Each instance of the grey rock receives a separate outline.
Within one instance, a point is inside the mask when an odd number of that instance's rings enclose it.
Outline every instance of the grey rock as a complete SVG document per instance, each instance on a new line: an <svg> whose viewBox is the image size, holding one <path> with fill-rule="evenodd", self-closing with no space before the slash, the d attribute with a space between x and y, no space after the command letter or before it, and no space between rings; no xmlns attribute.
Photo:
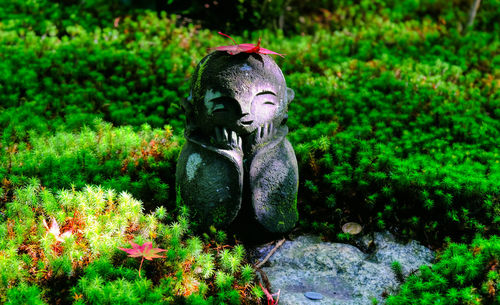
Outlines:
<svg viewBox="0 0 500 305"><path fill-rule="evenodd" d="M397 261L403 266L403 275L408 276L410 272L416 269L414 266L418 266L422 264L422 260L427 261L431 261L434 257L433 252L429 249L424 247L418 242L413 240L404 245L404 247L398 242L392 234L386 232L384 233L379 233L375 234L374 242L377 246L377 250L370 257L374 260L372 261L390 266L393 261ZM367 236L362 237L365 241L370 240Z"/></svg>
<svg viewBox="0 0 500 305"><path fill-rule="evenodd" d="M287 241L279 248L262 269L267 275L272 286L273 292L281 291L279 301L280 305L336 304L340 305L371 304L373 297L383 303L382 293L396 293L400 284L391 270L391 263L396 260L400 262L406 274L422 265L431 263L434 257L433 252L414 241L406 244L397 243L393 236L388 233L375 233L376 250L371 254L366 254L354 246L346 244L324 242L317 236L300 236L292 241ZM324 297L320 300L310 300L303 294L311 291L319 293ZM262 256L266 254L268 248L256 249Z"/></svg>

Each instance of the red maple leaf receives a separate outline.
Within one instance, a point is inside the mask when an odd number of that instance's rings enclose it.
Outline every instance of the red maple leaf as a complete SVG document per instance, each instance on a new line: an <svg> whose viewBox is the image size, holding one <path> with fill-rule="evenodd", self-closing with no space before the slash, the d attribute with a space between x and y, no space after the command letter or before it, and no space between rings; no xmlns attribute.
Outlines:
<svg viewBox="0 0 500 305"><path fill-rule="evenodd" d="M62 242L63 242L66 237L70 236L72 232L71 231L67 231L61 234L59 226L57 223L56 219L53 217L52 216L52 220L50 228L44 218L43 220L43 224L47 231L47 233L49 233L53 235L56 239L57 241Z"/></svg>
<svg viewBox="0 0 500 305"><path fill-rule="evenodd" d="M119 248L119 249L124 251L129 254L127 255L130 257L142 257L139 270L139 275L141 278L141 270L144 259L144 258L148 260L152 260L155 258L161 258L165 257L160 255L156 254L167 250L156 248L152 248L152 243L150 242L146 242L141 246L131 241L130 242L131 246L132 244L132 249L128 248Z"/></svg>
<svg viewBox="0 0 500 305"><path fill-rule="evenodd" d="M261 288L265 294L268 302L268 305L277 305L279 301L280 291L279 289L278 292L274 294L271 294L267 289L263 287L261 283L259 281L259 284ZM278 299L274 300L274 296L278 297L276 298Z"/></svg>
<svg viewBox="0 0 500 305"><path fill-rule="evenodd" d="M214 49L218 51L227 51L227 53L231 55L235 55L239 53L248 53L267 54L271 54L278 55L284 58L284 54L282 54L260 47L261 39L260 37L259 39L257 45L248 43L242 44L236 44L236 43L230 36L225 34L221 32L218 32L218 34L225 36L232 40L235 45L227 46L221 46L213 48Z"/></svg>

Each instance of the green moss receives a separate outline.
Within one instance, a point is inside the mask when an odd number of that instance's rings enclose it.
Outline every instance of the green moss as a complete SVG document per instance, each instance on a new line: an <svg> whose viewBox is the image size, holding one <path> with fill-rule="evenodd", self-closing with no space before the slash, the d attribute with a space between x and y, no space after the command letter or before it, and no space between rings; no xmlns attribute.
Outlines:
<svg viewBox="0 0 500 305"><path fill-rule="evenodd" d="M500 297L496 292L500 285L500 275L497 269L492 270L492 264L496 265L500 258L500 239L496 236L487 239L478 237L469 245L451 243L439 254L437 262L431 268L427 266L421 266L419 274L411 275L401 287L398 294L388 298L387 303L391 305L400 304L427 304L437 302L445 304L496 304L500 302Z"/></svg>
<svg viewBox="0 0 500 305"><path fill-rule="evenodd" d="M498 87L499 45L498 1L482 2L473 29L459 30L467 22L469 2L404 0L399 2L337 1L322 5L330 13L327 19L315 2L289 2L292 9L285 12L286 33L304 33L287 37L266 29L235 40L249 43L262 36L263 47L288 55L276 58L296 96L289 109L290 140L296 152L300 175L298 203L303 228L343 238L338 224L351 218L369 228L394 229L406 237L414 237L439 246L446 236L469 245L477 232L487 237L499 234L500 188L500 99ZM183 127L182 99L188 95L189 81L198 60L206 55L207 48L227 44L227 39L195 26L179 26L179 18L159 16L153 12L124 11L116 7L117 2L86 1L84 5L49 1L0 1L0 163L0 267L3 293L20 283L28 283L10 294L21 297L21 293L42 299L47 287L33 288L50 270L62 278L79 274L68 261L50 256L53 239L45 238L32 246L48 255L34 264L38 278L25 267L34 261L27 250L19 249L28 234L39 236L43 231L41 217L53 216L61 223L81 204L75 193L95 204L95 214L103 213L103 201L95 202L96 185L117 190L109 201L116 203L122 191L128 191L152 210L160 204L186 214L181 202L174 202L175 163L181 148ZM400 295L434 300L491 299L497 275L471 269L449 276L442 270L414 281L416 286L434 276L430 282L440 288L424 290L404 285ZM253 0L231 18L243 18L245 25L274 24L268 21L283 14L279 3L271 0L264 14L249 16L248 8L261 5ZM193 278L179 271L160 284L166 301L176 303ZM172 231L179 232L178 226L158 225L156 233L163 246L173 245L168 257L186 257L182 237L166 238ZM212 286L200 281L201 295L192 294L191 301L213 303L234 301L235 292L210 290ZM73 246L80 241L68 241L67 254L81 255L113 252L90 233L84 249ZM56 196L41 197L37 188L21 188L35 178ZM112 268L136 270L136 260L122 258ZM462 256L474 261L473 248L451 247ZM101 272L98 276L116 286L121 283ZM175 213L162 213L165 223L176 219ZM147 289L156 290L156 280L142 283ZM127 207L144 224L136 205ZM102 238L112 244L123 237L109 236ZM204 67L194 77L199 88ZM215 280L208 266L205 280ZM130 278L119 287L134 287ZM157 267L147 264L146 275ZM304 22L294 23L308 11ZM122 16L116 28L113 24L117 16ZM263 296L257 287L251 294ZM482 261L469 265L486 267ZM103 220L91 223L100 228ZM149 218L148 228L156 223Z"/></svg>
<svg viewBox="0 0 500 305"><path fill-rule="evenodd" d="M202 99L202 95L201 88L201 82L202 78L206 65L208 62L213 53L207 55L200 63L195 76L192 76L196 79L193 87L195 91L191 93L196 95L194 98L198 99Z"/></svg>
<svg viewBox="0 0 500 305"><path fill-rule="evenodd" d="M248 266L245 275L241 280L246 282L245 287L237 286L242 275L239 271L245 260L245 252L243 246L237 244L231 252L221 245L225 242L225 233L214 229L215 240L204 243L190 231L187 215L179 216L176 221L168 224L159 221L156 213L146 214L142 213L142 204L125 192L119 193L97 187L87 187L81 191L67 190L59 191L55 197L36 183L16 191L16 200L6 204L5 221L0 222L0 233L6 230L8 234L3 234L0 246L0 301L10 304L48 304L73 301L78 304L147 303L183 303L189 295L198 294L201 300L210 302L210 296L222 291L250 303L258 301L251 296L240 298L238 290L243 294L256 285L249 277ZM122 248L129 248L128 241L133 241L141 245L151 240L154 246L166 250L161 257L141 262L135 257L128 258ZM47 201L53 201L62 208L53 211L47 211ZM215 280L213 274L222 274L220 287L208 284ZM137 273L140 264L142 268L142 274ZM212 259L218 257L217 265Z"/></svg>

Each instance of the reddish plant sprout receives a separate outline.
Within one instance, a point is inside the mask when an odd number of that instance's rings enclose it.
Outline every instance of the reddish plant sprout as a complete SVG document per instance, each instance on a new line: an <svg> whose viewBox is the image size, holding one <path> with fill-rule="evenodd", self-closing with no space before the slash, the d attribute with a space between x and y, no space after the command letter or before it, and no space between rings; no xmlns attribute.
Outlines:
<svg viewBox="0 0 500 305"><path fill-rule="evenodd" d="M57 223L56 219L53 217L52 216L52 220L50 228L44 218L43 220L43 224L47 231L47 233L51 234L55 237L57 241L62 242L64 241L64 239L72 234L72 231L67 231L61 234L59 226Z"/></svg>
<svg viewBox="0 0 500 305"><path fill-rule="evenodd" d="M150 242L146 242L141 246L131 241L130 242L132 248L118 248L123 251L124 251L130 255L127 256L132 257L142 257L139 269L139 275L142 279L141 272L141 270L144 259L151 260L155 258L163 258L165 257L160 255L156 254L167 250L156 248L152 248L152 243Z"/></svg>
<svg viewBox="0 0 500 305"><path fill-rule="evenodd" d="M232 40L235 45L227 46L221 46L213 48L213 50L221 51L225 51L231 55L235 55L241 53L246 53L269 54L278 55L284 58L284 55L264 48L260 47L261 42L261 38L259 38L257 45L248 43L241 44L237 44L230 36L221 32L217 33L224 36Z"/></svg>
<svg viewBox="0 0 500 305"><path fill-rule="evenodd" d="M267 289L263 287L261 283L259 283L260 286L266 296L268 304L269 305L278 305L280 293L280 290L278 290L278 292L274 294L271 294ZM274 300L274 297L276 297L276 300Z"/></svg>

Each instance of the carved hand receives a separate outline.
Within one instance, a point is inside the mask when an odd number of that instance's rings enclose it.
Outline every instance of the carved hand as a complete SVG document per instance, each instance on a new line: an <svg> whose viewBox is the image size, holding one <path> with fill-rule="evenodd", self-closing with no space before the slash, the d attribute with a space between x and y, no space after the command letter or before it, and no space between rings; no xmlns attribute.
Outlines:
<svg viewBox="0 0 500 305"><path fill-rule="evenodd" d="M242 141L241 137L237 135L234 131L231 131L221 127L215 127L215 138L211 138L214 145L223 149L236 150L240 150L238 151L242 152Z"/></svg>
<svg viewBox="0 0 500 305"><path fill-rule="evenodd" d="M256 144L260 144L268 142L272 140L276 133L276 129L274 127L272 122L268 123L267 123L262 126L258 127L258 128L255 134L254 143Z"/></svg>

